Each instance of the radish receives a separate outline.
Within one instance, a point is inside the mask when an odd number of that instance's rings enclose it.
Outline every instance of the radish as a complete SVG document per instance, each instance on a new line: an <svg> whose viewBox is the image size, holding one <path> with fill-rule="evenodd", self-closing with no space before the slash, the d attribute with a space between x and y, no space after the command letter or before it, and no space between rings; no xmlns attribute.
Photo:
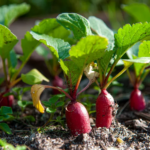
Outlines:
<svg viewBox="0 0 150 150"><path fill-rule="evenodd" d="M76 136L76 135L85 133L89 133L91 130L90 122L88 113L85 107L80 103L76 101L76 97L75 99L67 93L61 88L56 87L52 86L42 85L33 85L31 89L31 93L33 102L33 104L37 109L39 112L44 113L44 108L41 103L40 100L40 96L44 89L46 88L50 88L58 90L61 92L63 92L71 101L66 107L66 117L67 125L70 130L72 134L72 135Z"/></svg>
<svg viewBox="0 0 150 150"><path fill-rule="evenodd" d="M114 107L113 108L114 104L114 100L112 96L105 90L102 90L96 101L96 126L99 127L105 127L109 128L114 117L113 113Z"/></svg>
<svg viewBox="0 0 150 150"><path fill-rule="evenodd" d="M56 87L59 87L64 89L65 88L63 80L58 76L55 76L52 82L52 85ZM60 91L55 89L53 89L53 93L54 95L59 94L60 94Z"/></svg>
<svg viewBox="0 0 150 150"><path fill-rule="evenodd" d="M88 113L86 109L81 103L77 102L71 102L67 105L66 110L66 119L68 127L71 131L72 135L77 135L83 133L89 133L91 131L91 127L89 122L89 117Z"/></svg>
<svg viewBox="0 0 150 150"><path fill-rule="evenodd" d="M12 106L14 102L14 97L15 96L11 95L4 97L4 95L9 91L6 91L0 94L0 107L3 106L8 106L12 107Z"/></svg>
<svg viewBox="0 0 150 150"><path fill-rule="evenodd" d="M134 88L134 89L131 94L130 99L130 105L131 109L135 110L140 111L144 110L146 106L144 97L143 96L141 92L138 88Z"/></svg>

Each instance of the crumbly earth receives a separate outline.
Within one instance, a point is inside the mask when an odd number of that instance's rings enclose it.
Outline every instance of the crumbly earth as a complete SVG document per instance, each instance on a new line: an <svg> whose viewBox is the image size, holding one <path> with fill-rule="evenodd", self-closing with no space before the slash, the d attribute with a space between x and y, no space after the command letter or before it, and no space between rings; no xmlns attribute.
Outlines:
<svg viewBox="0 0 150 150"><path fill-rule="evenodd" d="M72 136L67 128L52 125L44 129L40 132L37 132L37 127L30 126L26 126L26 124L22 124L18 122L10 122L10 126L13 133L12 135L8 135L3 132L0 133L0 139L6 139L7 142L13 144L14 146L21 145L26 145L28 150L63 150L67 149L72 150L118 150L116 149L123 150L150 150L150 104L148 104L146 109L142 112L138 112L130 111L129 107L123 108L123 107L119 110L123 112L116 118L118 119L114 119L110 129L104 128L95 128L94 119L91 119L92 130L89 134L85 134L77 136L76 137Z"/></svg>

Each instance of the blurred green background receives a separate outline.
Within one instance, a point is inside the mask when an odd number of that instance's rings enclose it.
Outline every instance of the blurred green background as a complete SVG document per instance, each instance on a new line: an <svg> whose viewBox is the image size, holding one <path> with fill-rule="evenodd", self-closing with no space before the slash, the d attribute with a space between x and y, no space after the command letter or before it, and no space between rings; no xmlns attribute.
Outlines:
<svg viewBox="0 0 150 150"><path fill-rule="evenodd" d="M79 13L87 17L93 15L100 17L99 16L99 15L102 11L106 17L107 16L109 21L111 25L111 26L114 30L117 29L126 23L130 22L131 23L137 22L134 19L128 15L122 10L122 6L134 3L144 3L149 6L150 6L150 0L0 0L0 6L12 4L19 4L25 2L29 4L30 4L31 8L29 13L26 14L22 17L28 17L45 16L43 15L47 16L50 14L58 14L64 12L74 12Z"/></svg>
<svg viewBox="0 0 150 150"><path fill-rule="evenodd" d="M150 1L148 0L1 0L0 2L0 6L4 5L15 4L19 4L25 2L31 5L31 8L30 13L27 14L30 16L39 15L43 15L53 13L71 12L82 13L88 13L93 14L100 11L104 11L108 10L110 6L113 8L117 9L115 10L120 10L122 4L130 4L136 2L142 3L146 3L148 6L150 3Z"/></svg>

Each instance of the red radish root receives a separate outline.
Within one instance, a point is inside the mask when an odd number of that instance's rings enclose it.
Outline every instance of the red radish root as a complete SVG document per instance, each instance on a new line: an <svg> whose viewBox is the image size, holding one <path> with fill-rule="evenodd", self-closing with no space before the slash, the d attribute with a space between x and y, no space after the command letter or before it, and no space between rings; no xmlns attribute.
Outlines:
<svg viewBox="0 0 150 150"><path fill-rule="evenodd" d="M144 110L146 106L144 97L143 96L141 92L138 88L134 88L134 89L131 94L130 99L130 105L131 109L138 111L140 111Z"/></svg>
<svg viewBox="0 0 150 150"><path fill-rule="evenodd" d="M11 95L4 97L4 93L5 94L9 91L5 92L4 92L0 94L0 107L3 106L8 106L12 107L12 106L14 102L14 97L15 96Z"/></svg>
<svg viewBox="0 0 150 150"><path fill-rule="evenodd" d="M81 103L77 102L71 102L67 105L66 110L66 119L68 127L71 131L72 135L76 136L76 135L85 133L89 133L91 130L90 122L88 113L86 109Z"/></svg>
<svg viewBox="0 0 150 150"><path fill-rule="evenodd" d="M109 128L111 125L111 123L114 117L113 115L114 105L114 100L112 96L105 90L102 90L100 94L97 99L96 104L96 125L97 129L99 127L105 127Z"/></svg>
<svg viewBox="0 0 150 150"><path fill-rule="evenodd" d="M65 88L63 80L59 77L57 76L55 76L52 83L53 86L63 88L64 89ZM53 89L53 93L54 95L58 94L62 93L61 92L55 89Z"/></svg>

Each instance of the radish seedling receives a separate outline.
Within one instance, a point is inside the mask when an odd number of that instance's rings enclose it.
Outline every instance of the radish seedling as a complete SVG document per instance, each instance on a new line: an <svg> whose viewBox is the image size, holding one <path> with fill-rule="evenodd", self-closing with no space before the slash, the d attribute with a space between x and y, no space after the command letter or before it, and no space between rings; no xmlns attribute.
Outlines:
<svg viewBox="0 0 150 150"><path fill-rule="evenodd" d="M142 82L150 71L149 67L149 64L145 62L140 62L142 63L134 63L134 76L131 76L131 75L128 69L127 72L131 83L134 87L134 89L131 94L130 99L130 105L131 109L135 110L140 111L144 109L145 109L146 105L145 100L140 90L139 91L139 87ZM134 59L138 57L150 57L150 41L144 41L144 42L140 44L140 47L138 42L136 45L129 49L129 52L128 50L127 54L129 57ZM138 48L139 45L139 49ZM146 68L147 67L149 68Z"/></svg>
<svg viewBox="0 0 150 150"><path fill-rule="evenodd" d="M143 40L149 36L150 34L150 25L149 23L145 23L143 24L139 23L132 25L132 26L128 24L118 30L118 31L114 36L114 34L104 23L104 22L99 19L94 17L90 17L89 19L93 33L97 34L103 37L107 37L109 44L107 50L102 58L97 59L97 63L98 69L93 67L93 70L96 70L96 72L99 72L99 76L100 82L99 86L101 90L101 92L97 99L96 104L96 126L99 127L105 127L109 128L114 117L114 100L112 96L106 91L109 85L118 77L127 70L129 66L130 66L135 62L139 62L143 61L147 63L149 62L149 58L133 60L124 60L125 65L123 69L109 81L108 80L113 70L121 58L126 52L130 47L139 41Z"/></svg>
<svg viewBox="0 0 150 150"><path fill-rule="evenodd" d="M27 32L24 39L22 39L21 44L23 51L23 56L19 57L22 63L20 67L18 69L17 66L17 55L13 49L16 44L18 41L17 37L5 26L9 26L15 18L29 11L30 6L24 3L25 4L15 5L5 6L0 8L1 15L2 17L0 23L1 21L0 28L0 42L1 40L0 47L0 57L2 61L4 76L5 77L0 78L0 88L3 88L0 92L0 106L12 106L14 100L13 95L8 94L11 90L11 88L15 86L18 82L22 81L28 84L32 84L39 83L43 80L48 81L44 76L35 69L34 69L27 74L22 74L20 78L18 76L34 50L39 44L39 42L35 41L29 33Z"/></svg>
<svg viewBox="0 0 150 150"><path fill-rule="evenodd" d="M69 89L69 93L66 93L63 89L56 87L44 85L36 85L32 86L31 91L34 106L42 113L44 113L44 109L39 99L41 93L45 88L49 88L56 89L64 93L71 101L66 107L66 118L67 124L73 135L77 135L83 133L89 133L91 130L88 113L86 109L81 103L77 102L77 95L78 95L84 90L81 90L78 94L77 92L84 70L90 63L97 59L102 57L107 47L108 43L107 39L103 37L97 36L99 35L91 35L90 22L83 17L77 14L71 13L72 14L65 13L61 14L57 17L57 21L67 29L72 30L76 39L79 40L77 44L71 47L69 43L68 42L64 42L62 39L54 38L50 36L46 36L45 34L39 34L39 33L35 31L29 32L32 34L33 38L41 42L50 48L53 53L55 54L59 61L61 67L64 73L65 78Z"/></svg>

